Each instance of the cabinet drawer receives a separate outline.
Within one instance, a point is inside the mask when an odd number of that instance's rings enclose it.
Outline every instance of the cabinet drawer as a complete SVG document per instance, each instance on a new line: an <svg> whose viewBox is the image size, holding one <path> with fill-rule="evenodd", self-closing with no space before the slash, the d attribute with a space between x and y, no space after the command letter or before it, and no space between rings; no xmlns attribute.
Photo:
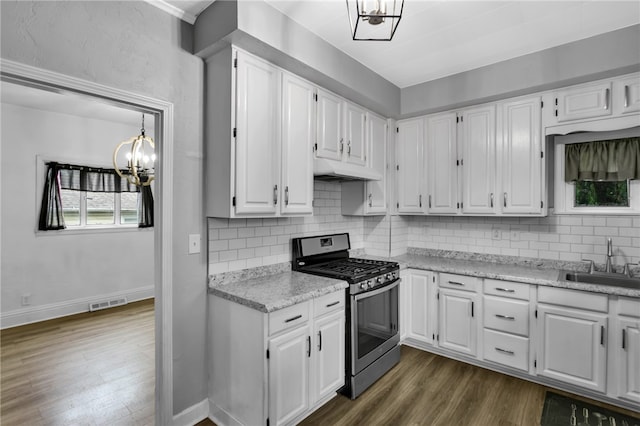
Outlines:
<svg viewBox="0 0 640 426"><path fill-rule="evenodd" d="M480 278L461 275L450 274L446 273L441 273L439 285L441 287L478 292L482 287L482 279Z"/></svg>
<svg viewBox="0 0 640 426"><path fill-rule="evenodd" d="M518 369L528 371L529 357L529 339L486 329L484 331L484 359Z"/></svg>
<svg viewBox="0 0 640 426"><path fill-rule="evenodd" d="M491 296L484 296L484 327L490 328L495 330L527 336L529 335L529 304L528 302Z"/></svg>
<svg viewBox="0 0 640 426"><path fill-rule="evenodd" d="M269 314L269 335L273 335L284 330L290 329L308 322L309 318L309 313L310 301L307 301L273 312Z"/></svg>
<svg viewBox="0 0 640 426"><path fill-rule="evenodd" d="M572 307L584 310L589 310L603 312L608 312L608 296L604 294L591 293L583 291L573 290L543 286L538 286L538 302Z"/></svg>
<svg viewBox="0 0 640 426"><path fill-rule="evenodd" d="M345 291L341 290L341 291L331 293L318 297L313 300L314 308L314 317L318 317L330 312L341 310L345 310Z"/></svg>
<svg viewBox="0 0 640 426"><path fill-rule="evenodd" d="M490 279L484 279L484 293L503 297L516 298L516 299L529 300L529 296L530 286L527 284L515 282Z"/></svg>
<svg viewBox="0 0 640 426"><path fill-rule="evenodd" d="M640 299L634 299L630 298L620 297L619 302L619 314L634 317L640 317Z"/></svg>

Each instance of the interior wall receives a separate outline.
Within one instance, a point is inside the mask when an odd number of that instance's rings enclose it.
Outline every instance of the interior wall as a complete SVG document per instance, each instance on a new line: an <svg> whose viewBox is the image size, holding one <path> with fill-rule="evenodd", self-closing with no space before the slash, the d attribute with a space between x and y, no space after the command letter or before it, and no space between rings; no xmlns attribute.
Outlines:
<svg viewBox="0 0 640 426"><path fill-rule="evenodd" d="M173 372L174 413L179 413L207 398L206 355L206 250L196 255L188 255L188 234L206 235L206 223L203 212L203 179L202 158L203 64L201 59L192 55L192 26L143 1L1 1L0 5L1 33L0 56L4 58L174 103L173 137L174 141L173 164L174 181L167 183L173 186L173 256L171 260L173 273L173 324ZM3 244L2 256L10 249Z"/></svg>
<svg viewBox="0 0 640 426"><path fill-rule="evenodd" d="M554 215L550 213L548 217L532 218L479 217L413 216L404 216L400 219L408 229L408 247L526 257L566 261L579 261L583 259L589 259L603 265L606 258L606 237L612 237L614 252L614 264L621 267L626 263L640 263L640 216L577 215Z"/></svg>
<svg viewBox="0 0 640 426"><path fill-rule="evenodd" d="M355 216L342 216L341 211L341 184L337 182L327 182L315 180L314 185L314 205L313 216L284 218L231 219L209 218L208 222L209 226L208 244L209 248L209 274L214 274L276 264L291 261L291 239L298 237L348 232L352 249L360 249L368 254L376 256L388 256L388 243L389 233L388 216L361 217Z"/></svg>
<svg viewBox="0 0 640 426"><path fill-rule="evenodd" d="M99 301L114 295L128 295L132 299L153 296L153 232L149 230L135 230L95 233L67 233L60 231L36 232L44 177L42 160L39 165L36 158L96 166L111 167L111 157L116 144L140 133L138 126L58 113L3 103L1 112L2 164L2 219L6 225L2 235L3 255L1 261L2 286L1 299L3 327L17 325L8 318L20 314L22 319L38 321L56 316L56 308L66 304L73 313L89 310L86 300ZM22 294L30 294L30 306L21 306Z"/></svg>
<svg viewBox="0 0 640 426"><path fill-rule="evenodd" d="M401 116L405 118L528 94L633 72L640 70L640 24L519 57L454 75L401 89Z"/></svg>

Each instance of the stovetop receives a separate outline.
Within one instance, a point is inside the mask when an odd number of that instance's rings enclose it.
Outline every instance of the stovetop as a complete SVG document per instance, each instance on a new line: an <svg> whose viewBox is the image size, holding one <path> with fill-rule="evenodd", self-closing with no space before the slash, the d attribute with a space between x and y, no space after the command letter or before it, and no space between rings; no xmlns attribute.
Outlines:
<svg viewBox="0 0 640 426"><path fill-rule="evenodd" d="M337 260L305 266L300 271L344 280L351 283L355 283L364 279L371 278L391 272L398 269L398 264L394 262L357 258L345 258Z"/></svg>

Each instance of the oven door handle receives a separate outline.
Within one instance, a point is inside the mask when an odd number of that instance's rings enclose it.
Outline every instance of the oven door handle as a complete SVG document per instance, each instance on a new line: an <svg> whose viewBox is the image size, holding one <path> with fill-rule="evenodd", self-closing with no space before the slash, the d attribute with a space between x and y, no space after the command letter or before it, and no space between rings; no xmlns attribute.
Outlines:
<svg viewBox="0 0 640 426"><path fill-rule="evenodd" d="M364 299L375 296L384 292L392 289L395 287L397 287L401 279L402 278L397 278L390 283L384 286L371 291L366 292L354 295L354 300L357 302Z"/></svg>

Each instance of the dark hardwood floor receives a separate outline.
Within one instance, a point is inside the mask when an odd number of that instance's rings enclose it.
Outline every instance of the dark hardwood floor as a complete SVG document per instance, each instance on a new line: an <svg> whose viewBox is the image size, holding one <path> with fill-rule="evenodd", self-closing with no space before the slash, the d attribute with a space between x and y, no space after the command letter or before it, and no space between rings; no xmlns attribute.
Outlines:
<svg viewBox="0 0 640 426"><path fill-rule="evenodd" d="M1 426L78 425L154 425L155 354L154 341L154 311L153 300L146 300L111 309L78 315L2 330L0 334L0 422Z"/></svg>
<svg viewBox="0 0 640 426"><path fill-rule="evenodd" d="M1 426L38 425L154 425L154 320L153 301L149 300L103 311L78 315L1 331L0 420ZM402 361L355 401L338 395L305 420L301 425L412 425L519 426L538 425L544 401L545 387L408 347L402 346ZM636 417L640 415L583 398L577 398ZM204 419L197 426L215 425L210 419Z"/></svg>

